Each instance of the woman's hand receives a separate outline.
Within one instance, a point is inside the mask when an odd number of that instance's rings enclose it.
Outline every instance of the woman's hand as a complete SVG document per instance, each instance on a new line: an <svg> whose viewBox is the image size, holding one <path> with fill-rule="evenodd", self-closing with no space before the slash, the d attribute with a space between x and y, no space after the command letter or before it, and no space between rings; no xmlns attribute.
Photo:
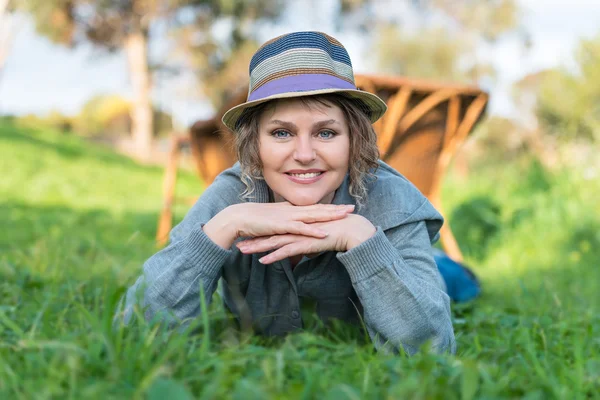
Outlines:
<svg viewBox="0 0 600 400"><path fill-rule="evenodd" d="M278 234L241 241L236 244L242 253L249 254L276 250L258 260L265 265L290 257L303 254L319 253L325 251L346 251L362 243L374 235L376 230L372 223L362 216L354 214L349 214L344 218L327 222L312 223L311 225L327 232L327 237L311 237L301 234Z"/></svg>
<svg viewBox="0 0 600 400"><path fill-rule="evenodd" d="M295 206L286 201L279 203L247 203L237 204L226 208L210 220L203 228L206 235L218 245L224 248L230 248L234 241L241 237L259 237L276 235L295 234L303 237L324 238L328 233L315 224L344 218L354 210L354 205L317 204L309 206Z"/></svg>

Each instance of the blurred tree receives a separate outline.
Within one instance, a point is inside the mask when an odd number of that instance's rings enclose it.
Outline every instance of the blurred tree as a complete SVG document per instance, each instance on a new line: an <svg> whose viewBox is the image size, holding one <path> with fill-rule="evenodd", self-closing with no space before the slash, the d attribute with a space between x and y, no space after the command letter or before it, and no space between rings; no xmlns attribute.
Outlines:
<svg viewBox="0 0 600 400"><path fill-rule="evenodd" d="M520 123L529 129L536 130L539 128L539 122L536 114L536 110L538 101L538 96L542 83L552 74L552 70L540 70L526 75L518 81L513 84L511 90L511 96L517 110Z"/></svg>
<svg viewBox="0 0 600 400"><path fill-rule="evenodd" d="M12 10L10 0L0 0L0 79L1 79L4 66L7 58L11 43L13 35L12 24Z"/></svg>
<svg viewBox="0 0 600 400"><path fill-rule="evenodd" d="M206 15L198 15L196 23L181 26L173 31L173 36L177 44L176 51L167 61L171 63L171 69L178 74L182 69L193 71L195 79L200 85L200 91L210 99L214 107L218 108L229 101L230 97L246 84L248 74L247 69L250 59L258 46L256 40L256 32L255 28L257 21L271 20L277 18L285 2L278 0L255 0L251 1L235 0L230 0L227 4L226 12L236 16L223 19L217 29L211 30L206 28L208 23ZM173 69L173 64L179 62Z"/></svg>
<svg viewBox="0 0 600 400"><path fill-rule="evenodd" d="M574 70L558 69L547 71L541 79L537 95L537 103L535 108L541 129L547 133L566 140L576 139L591 142L600 143L600 34L594 38L581 40L574 57L576 65Z"/></svg>
<svg viewBox="0 0 600 400"><path fill-rule="evenodd" d="M456 236L460 238L461 248L466 256L472 257L477 260L483 259L487 252L491 248L495 238L500 234L503 226L502 215L502 207L493 198L486 196L477 196L471 198L459 205L453 210L451 218Z"/></svg>
<svg viewBox="0 0 600 400"><path fill-rule="evenodd" d="M430 78L458 82L465 82L470 81L472 77L459 64L460 57L465 48L466 44L462 39L449 37L446 30L440 27L426 28L411 34L402 33L395 25L388 25L380 28L377 48L379 67L388 73L421 78Z"/></svg>
<svg viewBox="0 0 600 400"><path fill-rule="evenodd" d="M527 149L526 137L522 126L512 119L496 116L491 116L483 121L477 128L477 133L474 137L471 156L487 163L491 161L497 161L501 162L513 159Z"/></svg>
<svg viewBox="0 0 600 400"><path fill-rule="evenodd" d="M150 65L149 54L149 42L154 38L152 34L153 30L165 29L169 31L186 27L193 27L195 42L205 50L207 59L219 58L220 45L214 40L213 29L216 23L228 20L235 28L228 31L229 37L225 44L240 42L240 30L237 26L250 26L254 20L276 16L279 9L277 0L108 0L22 0L21 7L34 17L38 32L48 37L55 42L71 46L87 41L109 51L123 49L127 55L129 72L133 90L133 106L131 110L132 136L140 158L145 159L149 156L152 142L153 120L151 101L152 78L151 74L154 68L160 68L163 64ZM213 63L207 63L204 67L209 68L213 67Z"/></svg>
<svg viewBox="0 0 600 400"><path fill-rule="evenodd" d="M130 119L125 117L130 113L132 106L131 102L117 95L103 95L95 96L88 100L82 107L78 115L74 117L73 128L77 134L88 137L109 136L117 136L125 134L128 132L131 124Z"/></svg>
<svg viewBox="0 0 600 400"><path fill-rule="evenodd" d="M518 124L519 137L525 149L532 154L546 167L552 167L556 162L556 151L555 140L547 135L541 127L536 113L538 105L538 96L542 83L551 76L552 71L546 70L542 70L525 76L521 79L512 85L512 99L514 103L516 111L516 120ZM502 135L501 131L495 130L497 134Z"/></svg>
<svg viewBox="0 0 600 400"><path fill-rule="evenodd" d="M418 5L426 11L431 11L427 9L435 8L448 16L464 30L473 33L487 41L496 41L503 35L508 32L514 31L519 25L519 7L516 0L414 0Z"/></svg>
<svg viewBox="0 0 600 400"><path fill-rule="evenodd" d="M51 110L45 118L45 124L54 128L55 129L59 130L64 133L71 133L73 126L73 121L71 117L67 116L60 112L56 110Z"/></svg>
<svg viewBox="0 0 600 400"><path fill-rule="evenodd" d="M73 133L91 139L96 139L110 144L121 138L128 136L132 123L131 116L132 102L118 95L108 94L101 94L92 97L84 104L77 115L71 116L66 115L56 110L52 110L43 115L30 114L18 117L17 120L32 125L51 128L66 133ZM173 119L171 115L153 106L152 112L154 121L153 128L153 137L156 138L167 135L172 129Z"/></svg>
<svg viewBox="0 0 600 400"><path fill-rule="evenodd" d="M9 0L0 0L0 20L7 13L8 13Z"/></svg>
<svg viewBox="0 0 600 400"><path fill-rule="evenodd" d="M132 123L131 117L132 102L118 95L111 95L104 94L95 96L88 100L81 109L78 115L72 118L72 129L79 135L90 137L114 138L126 135L130 131ZM153 117L153 128L152 137L158 137L167 134L172 128L172 116L154 107L152 111Z"/></svg>
<svg viewBox="0 0 600 400"><path fill-rule="evenodd" d="M497 74L485 53L490 54L496 44L502 39L516 37L525 51L530 44L527 32L521 25L520 11L516 0L343 0L347 9L356 14L362 14L372 40L373 68L388 74L489 86ZM491 149L497 157L512 157L521 151L523 144L519 139L520 131L513 121L497 118L484 121L477 130L486 134L477 143L470 139L464 144L470 148L468 152L457 152L454 164L455 171L460 169L460 176L468 175L468 162L482 153ZM505 129L510 131L506 138Z"/></svg>
<svg viewBox="0 0 600 400"><path fill-rule="evenodd" d="M226 10L236 16L236 19L223 20L219 27L219 32L228 32L224 39L216 37L218 32L209 32L201 27L206 23L201 20L196 24L183 26L175 32L179 50L169 60L182 60L186 67L193 70L204 94L210 99L214 107L218 109L241 90L245 92L248 78L248 66L252 56L260 44L258 35L257 22L271 21L280 15L281 11L292 5L293 0L229 0L230 9ZM334 27L329 26L322 28L328 32L344 30L365 31L369 28L369 13L362 8L367 3L363 0L337 0L338 13ZM303 0L303 7L312 7L317 13L321 5L319 0Z"/></svg>
<svg viewBox="0 0 600 400"><path fill-rule="evenodd" d="M61 132L67 134L72 132L73 122L73 118L53 109L44 115L32 114L27 114L16 117L13 119L28 126L47 128L50 128Z"/></svg>
<svg viewBox="0 0 600 400"><path fill-rule="evenodd" d="M404 21L397 14L386 12L385 7L380 10L377 37L377 55L380 68L386 72L422 78L431 78L469 83L480 83L482 79L495 79L494 67L480 57L479 52L483 46L492 46L506 34L516 34L521 40L524 46L528 46L528 38L525 30L520 25L520 15L517 0L405 0L410 12L411 21ZM410 26L411 30L403 29L404 25ZM361 0L365 3L371 3L371 0Z"/></svg>

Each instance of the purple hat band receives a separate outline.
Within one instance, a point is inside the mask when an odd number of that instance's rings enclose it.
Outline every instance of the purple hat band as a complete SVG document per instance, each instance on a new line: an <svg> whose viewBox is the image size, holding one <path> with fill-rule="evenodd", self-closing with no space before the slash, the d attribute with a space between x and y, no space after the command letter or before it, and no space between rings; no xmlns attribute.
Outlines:
<svg viewBox="0 0 600 400"><path fill-rule="evenodd" d="M355 85L343 79L327 74L302 74L288 76L268 82L249 94L248 101L258 100L283 93L308 91L328 89L346 89L357 90Z"/></svg>

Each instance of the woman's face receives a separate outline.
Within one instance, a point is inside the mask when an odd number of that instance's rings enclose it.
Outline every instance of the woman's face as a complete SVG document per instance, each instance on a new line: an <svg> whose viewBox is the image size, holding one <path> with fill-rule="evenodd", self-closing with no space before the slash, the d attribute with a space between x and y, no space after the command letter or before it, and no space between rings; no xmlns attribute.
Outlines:
<svg viewBox="0 0 600 400"><path fill-rule="evenodd" d="M295 205L310 205L318 203L331 203L336 189L341 185L348 171L350 147L348 126L342 110L332 103L328 107L315 102L309 107L297 99L280 100L263 112L259 121L259 153L263 166L263 175L266 182L274 193L275 201L288 201Z"/></svg>

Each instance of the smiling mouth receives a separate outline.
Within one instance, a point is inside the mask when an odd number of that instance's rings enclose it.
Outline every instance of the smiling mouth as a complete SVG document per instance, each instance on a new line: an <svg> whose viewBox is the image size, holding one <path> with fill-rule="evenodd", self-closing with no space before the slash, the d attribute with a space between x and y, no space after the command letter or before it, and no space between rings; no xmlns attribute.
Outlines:
<svg viewBox="0 0 600 400"><path fill-rule="evenodd" d="M288 175L296 178L303 179L309 179L314 178L323 174L324 172L322 171L320 172L298 173L285 173Z"/></svg>

